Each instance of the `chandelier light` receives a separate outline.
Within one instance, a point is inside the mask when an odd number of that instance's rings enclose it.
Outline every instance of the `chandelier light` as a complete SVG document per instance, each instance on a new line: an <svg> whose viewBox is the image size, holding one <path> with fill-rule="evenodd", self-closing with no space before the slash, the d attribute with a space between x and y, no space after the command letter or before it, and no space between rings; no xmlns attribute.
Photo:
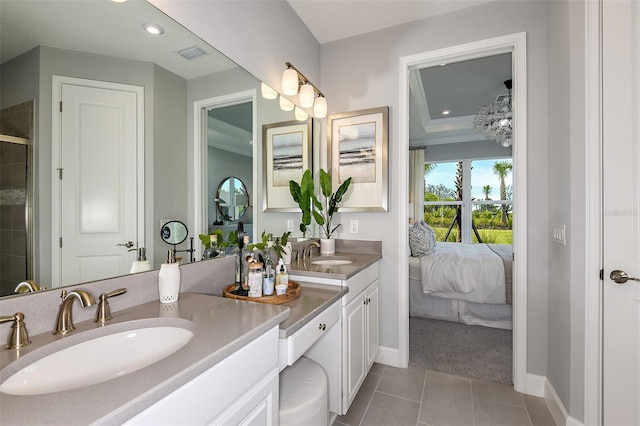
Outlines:
<svg viewBox="0 0 640 426"><path fill-rule="evenodd" d="M505 147L510 147L513 141L512 136L512 120L513 120L511 91L512 87L512 80L510 79L503 82L508 91L508 95L500 95L493 104L484 106L479 109L474 120L474 130L478 131L490 139L495 141Z"/></svg>
<svg viewBox="0 0 640 426"><path fill-rule="evenodd" d="M326 99L320 90L316 87L299 71L290 63L286 62L285 64L287 68L284 71L282 77L282 90L285 95L292 96L299 93L299 97L300 105L304 108L309 108L313 107L313 113L316 118L322 118L326 117L327 111L327 104Z"/></svg>

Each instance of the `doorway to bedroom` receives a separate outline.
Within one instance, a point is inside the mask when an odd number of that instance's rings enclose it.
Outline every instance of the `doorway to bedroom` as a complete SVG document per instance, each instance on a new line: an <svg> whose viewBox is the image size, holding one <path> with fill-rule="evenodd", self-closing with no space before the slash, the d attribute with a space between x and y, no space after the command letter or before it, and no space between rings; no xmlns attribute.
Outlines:
<svg viewBox="0 0 640 426"><path fill-rule="evenodd" d="M489 49L459 53L462 49L445 59L430 51L422 62L412 56L413 65L407 65L408 107L409 124L406 132L409 168L407 189L408 229L408 363L434 370L510 385L516 381L514 353L513 286L513 252L514 232L519 213L513 206L518 193L514 184L515 168L522 163L515 162L516 127L513 118L517 113L514 100L515 55L513 45L502 49Z"/></svg>

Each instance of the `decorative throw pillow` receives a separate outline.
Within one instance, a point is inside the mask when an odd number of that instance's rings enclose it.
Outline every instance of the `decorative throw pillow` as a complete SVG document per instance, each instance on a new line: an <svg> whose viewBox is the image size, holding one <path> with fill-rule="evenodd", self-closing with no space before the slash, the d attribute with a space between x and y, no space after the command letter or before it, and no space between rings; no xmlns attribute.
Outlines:
<svg viewBox="0 0 640 426"><path fill-rule="evenodd" d="M435 245L436 239L436 234L434 229L429 225L425 222L421 220L421 221L417 222L416 224L424 229L426 234L430 240L430 242L433 247L433 251L435 251L436 243Z"/></svg>
<svg viewBox="0 0 640 426"><path fill-rule="evenodd" d="M409 243L412 257L420 257L428 255L434 252L435 246L434 240L427 229L417 223L409 230Z"/></svg>

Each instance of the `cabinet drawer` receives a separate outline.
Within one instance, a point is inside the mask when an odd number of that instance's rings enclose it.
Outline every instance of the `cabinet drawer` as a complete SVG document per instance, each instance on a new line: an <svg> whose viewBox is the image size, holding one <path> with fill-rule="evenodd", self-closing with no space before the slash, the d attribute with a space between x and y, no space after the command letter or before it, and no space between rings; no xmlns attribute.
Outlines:
<svg viewBox="0 0 640 426"><path fill-rule="evenodd" d="M287 365L291 365L322 337L339 320L340 314L340 304L338 301L310 321L299 330L286 339L280 339L280 360L279 364L281 369Z"/></svg>

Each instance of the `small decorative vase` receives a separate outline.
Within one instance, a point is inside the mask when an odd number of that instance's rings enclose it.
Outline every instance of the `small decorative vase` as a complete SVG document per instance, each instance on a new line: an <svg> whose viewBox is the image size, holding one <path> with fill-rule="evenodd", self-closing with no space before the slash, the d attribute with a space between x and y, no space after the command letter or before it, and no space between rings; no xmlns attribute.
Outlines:
<svg viewBox="0 0 640 426"><path fill-rule="evenodd" d="M320 251L322 256L323 255L331 255L335 253L335 239L329 238L321 238L320 240L321 246Z"/></svg>

